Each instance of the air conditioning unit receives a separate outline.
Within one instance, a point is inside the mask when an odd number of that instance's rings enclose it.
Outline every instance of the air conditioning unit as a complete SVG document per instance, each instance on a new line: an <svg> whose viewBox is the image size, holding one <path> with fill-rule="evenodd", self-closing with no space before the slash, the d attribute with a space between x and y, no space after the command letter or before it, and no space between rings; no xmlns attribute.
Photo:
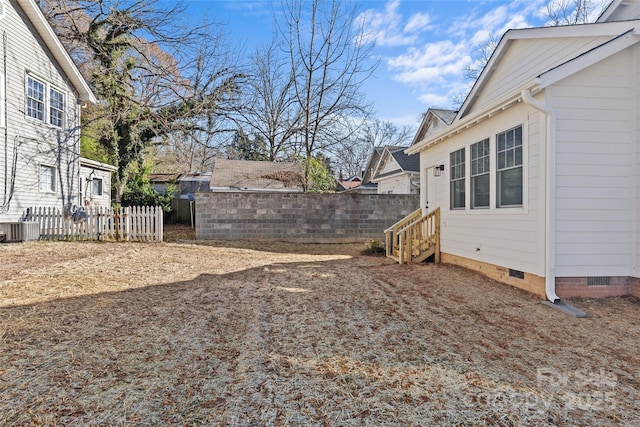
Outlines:
<svg viewBox="0 0 640 427"><path fill-rule="evenodd" d="M8 223L0 223L0 242L15 242L38 241L40 233L39 227L39 223L35 222L12 222Z"/></svg>

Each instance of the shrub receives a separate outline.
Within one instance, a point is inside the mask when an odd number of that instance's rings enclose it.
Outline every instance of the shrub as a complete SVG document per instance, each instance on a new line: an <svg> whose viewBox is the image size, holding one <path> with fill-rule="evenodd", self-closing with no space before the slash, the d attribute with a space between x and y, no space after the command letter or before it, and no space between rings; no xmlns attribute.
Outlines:
<svg viewBox="0 0 640 427"><path fill-rule="evenodd" d="M383 243L381 241L377 240L369 240L371 241L367 242L366 249L368 253L373 254L380 254L385 253L385 247Z"/></svg>

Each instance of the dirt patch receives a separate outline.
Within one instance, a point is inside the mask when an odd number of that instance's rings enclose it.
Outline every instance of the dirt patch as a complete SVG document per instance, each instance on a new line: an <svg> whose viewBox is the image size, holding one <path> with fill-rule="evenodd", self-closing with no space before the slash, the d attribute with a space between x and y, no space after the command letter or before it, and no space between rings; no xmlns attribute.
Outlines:
<svg viewBox="0 0 640 427"><path fill-rule="evenodd" d="M35 243L0 246L0 425L202 425L640 425L637 403L640 384L640 326L637 300L630 298L569 301L590 314L588 319L575 319L542 305L536 298L457 267L428 264L400 267L384 257L361 256L364 245L301 245L267 242L209 242L202 244Z"/></svg>

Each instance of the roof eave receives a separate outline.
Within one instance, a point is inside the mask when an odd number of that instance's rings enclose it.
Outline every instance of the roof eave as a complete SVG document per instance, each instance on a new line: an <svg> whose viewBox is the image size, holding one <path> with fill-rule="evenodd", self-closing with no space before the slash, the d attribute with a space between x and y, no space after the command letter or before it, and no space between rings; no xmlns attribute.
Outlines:
<svg viewBox="0 0 640 427"><path fill-rule="evenodd" d="M517 90L497 101L487 108L484 108L476 113L465 117L456 122L442 131L405 150L405 153L410 155L418 153L434 145L444 141L463 131L472 127L521 102L522 98L521 94L523 90L529 90L534 94L540 92L540 81L536 78L528 82Z"/></svg>
<svg viewBox="0 0 640 427"><path fill-rule="evenodd" d="M97 104L97 99L84 78L54 32L41 10L37 5L34 0L16 0L19 5L27 16L40 36L44 41L54 57L78 93L79 99L84 102L89 102L93 104Z"/></svg>
<svg viewBox="0 0 640 427"><path fill-rule="evenodd" d="M543 27L508 30L503 36L498 44L491 57L485 66L459 110L453 122L461 120L472 106L475 100L477 99L501 60L508 50L512 42L518 40L541 38L544 34L545 37L561 37L572 36L576 37L587 36L591 37L596 36L609 36L616 37L622 32L627 30L631 21L624 21L620 22L609 22L593 24L584 24L549 27Z"/></svg>

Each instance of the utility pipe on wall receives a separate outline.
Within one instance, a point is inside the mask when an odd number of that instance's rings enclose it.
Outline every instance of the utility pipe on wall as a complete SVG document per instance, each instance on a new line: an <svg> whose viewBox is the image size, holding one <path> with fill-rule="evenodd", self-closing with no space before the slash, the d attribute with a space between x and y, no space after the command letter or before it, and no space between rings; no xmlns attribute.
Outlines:
<svg viewBox="0 0 640 427"><path fill-rule="evenodd" d="M546 118L546 142L545 165L546 176L545 179L545 223L545 291L548 301L555 302L559 300L555 288L555 147L556 143L555 136L555 130L556 118L554 110L548 105L539 101L532 96L530 90L522 90L521 95L524 102L545 114Z"/></svg>

